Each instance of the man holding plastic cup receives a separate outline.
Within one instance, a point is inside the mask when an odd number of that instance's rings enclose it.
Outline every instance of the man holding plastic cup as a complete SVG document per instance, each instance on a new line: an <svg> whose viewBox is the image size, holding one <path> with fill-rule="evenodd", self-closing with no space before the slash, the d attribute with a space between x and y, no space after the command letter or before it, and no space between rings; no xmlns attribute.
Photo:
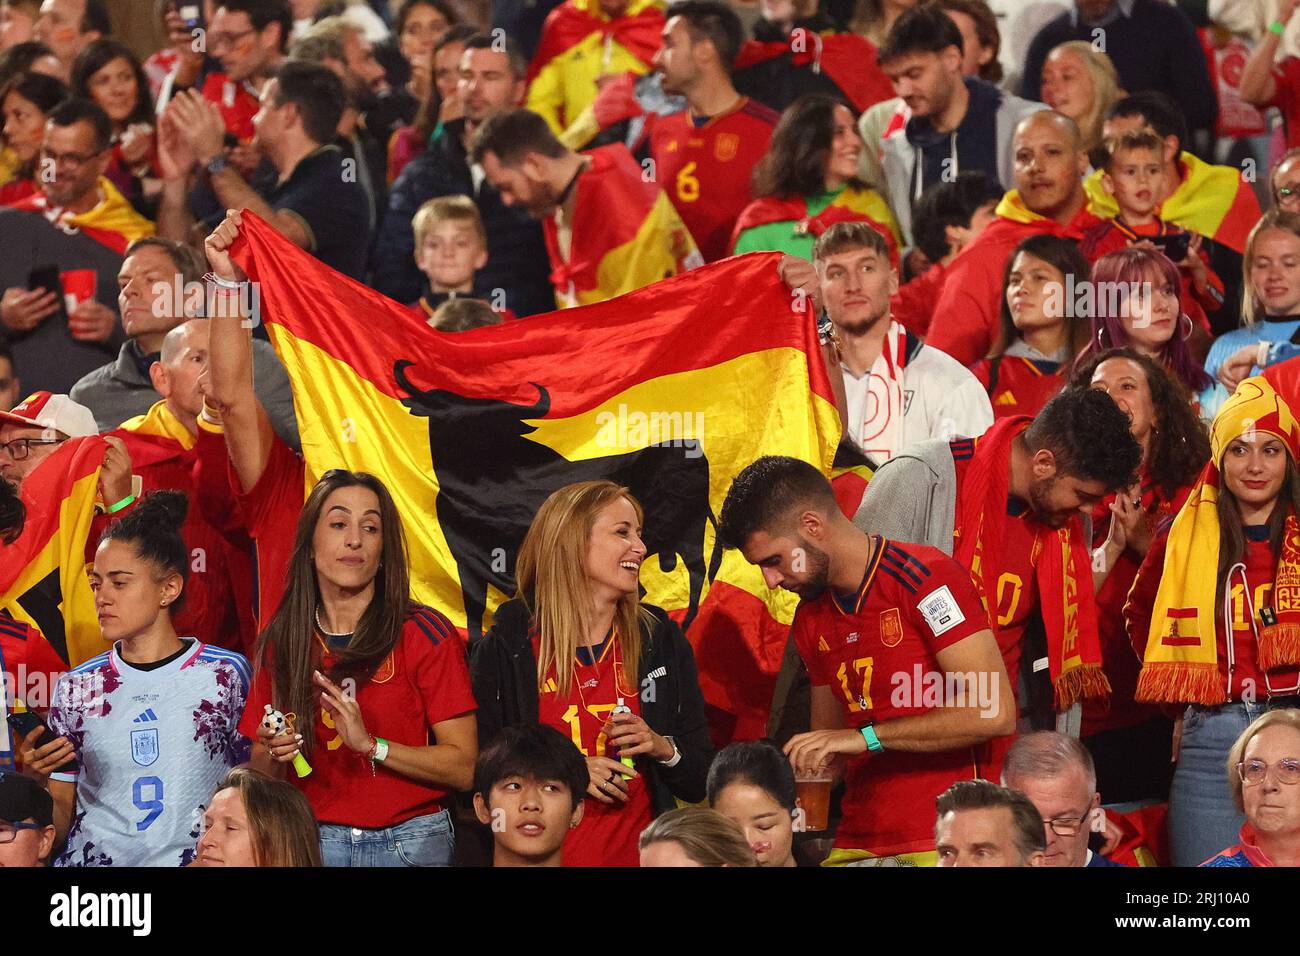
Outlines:
<svg viewBox="0 0 1300 956"><path fill-rule="evenodd" d="M812 465L792 458L769 456L752 463L733 481L721 513L720 538L761 569L766 585L796 593L801 599L792 627L794 640L811 678L811 731L793 736L784 748L801 783L805 824L814 823L832 777L845 779L842 815L831 854L822 865L934 865L933 799L956 781L975 777L981 743L1014 731L1014 703L1004 664L968 571L934 547L897 543L861 532L839 509L827 479Z"/></svg>

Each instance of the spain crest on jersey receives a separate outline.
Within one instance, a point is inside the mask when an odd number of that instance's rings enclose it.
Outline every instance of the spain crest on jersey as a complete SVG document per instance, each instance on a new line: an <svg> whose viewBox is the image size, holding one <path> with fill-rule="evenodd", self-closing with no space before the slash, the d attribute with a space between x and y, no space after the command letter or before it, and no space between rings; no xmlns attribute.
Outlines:
<svg viewBox="0 0 1300 956"><path fill-rule="evenodd" d="M157 728L131 730L131 752L133 761L141 766L149 766L156 762L159 756L159 736Z"/></svg>
<svg viewBox="0 0 1300 956"><path fill-rule="evenodd" d="M734 159L737 155L740 143L739 136L733 133L720 133L715 141L714 148L715 159L720 162L728 162Z"/></svg>
<svg viewBox="0 0 1300 956"><path fill-rule="evenodd" d="M894 647L901 643L903 634L900 610L896 607L882 611L879 615L879 626L882 643L887 647Z"/></svg>

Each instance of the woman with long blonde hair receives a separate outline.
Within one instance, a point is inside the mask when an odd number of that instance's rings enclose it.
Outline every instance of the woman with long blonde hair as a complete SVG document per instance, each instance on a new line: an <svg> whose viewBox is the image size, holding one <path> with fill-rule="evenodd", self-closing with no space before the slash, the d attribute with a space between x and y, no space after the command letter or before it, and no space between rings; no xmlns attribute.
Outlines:
<svg viewBox="0 0 1300 956"><path fill-rule="evenodd" d="M647 551L641 537L643 510L626 488L608 480L570 484L554 492L539 509L520 547L516 569L517 597L498 608L492 628L471 650L471 673L478 710L479 741L486 747L504 727L535 723L553 726L570 737L586 759L590 777L582 821L564 843L564 865L638 865L638 837L655 816L674 807L676 797L691 803L704 799L712 750L691 645L661 608L640 604L639 570Z"/></svg>

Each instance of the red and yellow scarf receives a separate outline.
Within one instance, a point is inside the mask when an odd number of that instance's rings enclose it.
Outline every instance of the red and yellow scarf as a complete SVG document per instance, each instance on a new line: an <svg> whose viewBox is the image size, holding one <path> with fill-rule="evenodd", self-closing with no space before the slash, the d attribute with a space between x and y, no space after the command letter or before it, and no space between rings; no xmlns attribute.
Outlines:
<svg viewBox="0 0 1300 956"><path fill-rule="evenodd" d="M1073 515L1065 528L1056 529L1035 525L1037 562L1034 568L1047 639L1049 668L1058 712L1085 698L1107 698L1111 689L1102 668L1089 552L1079 517ZM976 451L958 494L954 556L961 565L970 568L986 609L990 606L989 596L997 594L997 583L1004 569L993 559L999 552L994 548L985 549L985 541L994 541L1006 514L1012 441L1032 422L1028 417L1007 417L996 422L976 443Z"/></svg>
<svg viewBox="0 0 1300 956"><path fill-rule="evenodd" d="M1218 611L1217 602L1220 532L1217 504L1221 483L1219 465L1231 441L1251 434L1273 436L1285 444L1293 461L1300 459L1300 427L1286 402L1264 376L1245 379L1216 415L1211 432L1212 456L1170 529L1163 572L1156 597L1135 699L1143 701L1213 705L1227 701L1227 690L1220 674L1217 646ZM1258 662L1263 671L1300 663L1300 530L1293 514L1287 520L1271 598L1276 621L1258 629Z"/></svg>

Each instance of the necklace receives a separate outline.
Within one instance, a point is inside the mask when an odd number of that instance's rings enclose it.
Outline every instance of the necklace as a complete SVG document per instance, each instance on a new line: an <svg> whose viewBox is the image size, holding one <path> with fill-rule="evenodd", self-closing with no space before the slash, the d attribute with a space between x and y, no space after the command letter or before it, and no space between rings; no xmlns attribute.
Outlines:
<svg viewBox="0 0 1300 956"><path fill-rule="evenodd" d="M613 642L613 672L615 687L615 701L621 697L625 699L630 698L631 694L623 686L623 670L620 660L618 639L616 632L607 639ZM574 678L583 710L596 716L587 706L580 676L575 670ZM603 658L596 658L594 654L591 666L596 675L597 686L599 684L603 668ZM579 666L588 666L577 660Z"/></svg>
<svg viewBox="0 0 1300 956"><path fill-rule="evenodd" d="M318 604L314 613L316 626L325 637L329 639L337 639L351 637L354 631L339 633L333 633L327 630L321 622Z"/></svg>

